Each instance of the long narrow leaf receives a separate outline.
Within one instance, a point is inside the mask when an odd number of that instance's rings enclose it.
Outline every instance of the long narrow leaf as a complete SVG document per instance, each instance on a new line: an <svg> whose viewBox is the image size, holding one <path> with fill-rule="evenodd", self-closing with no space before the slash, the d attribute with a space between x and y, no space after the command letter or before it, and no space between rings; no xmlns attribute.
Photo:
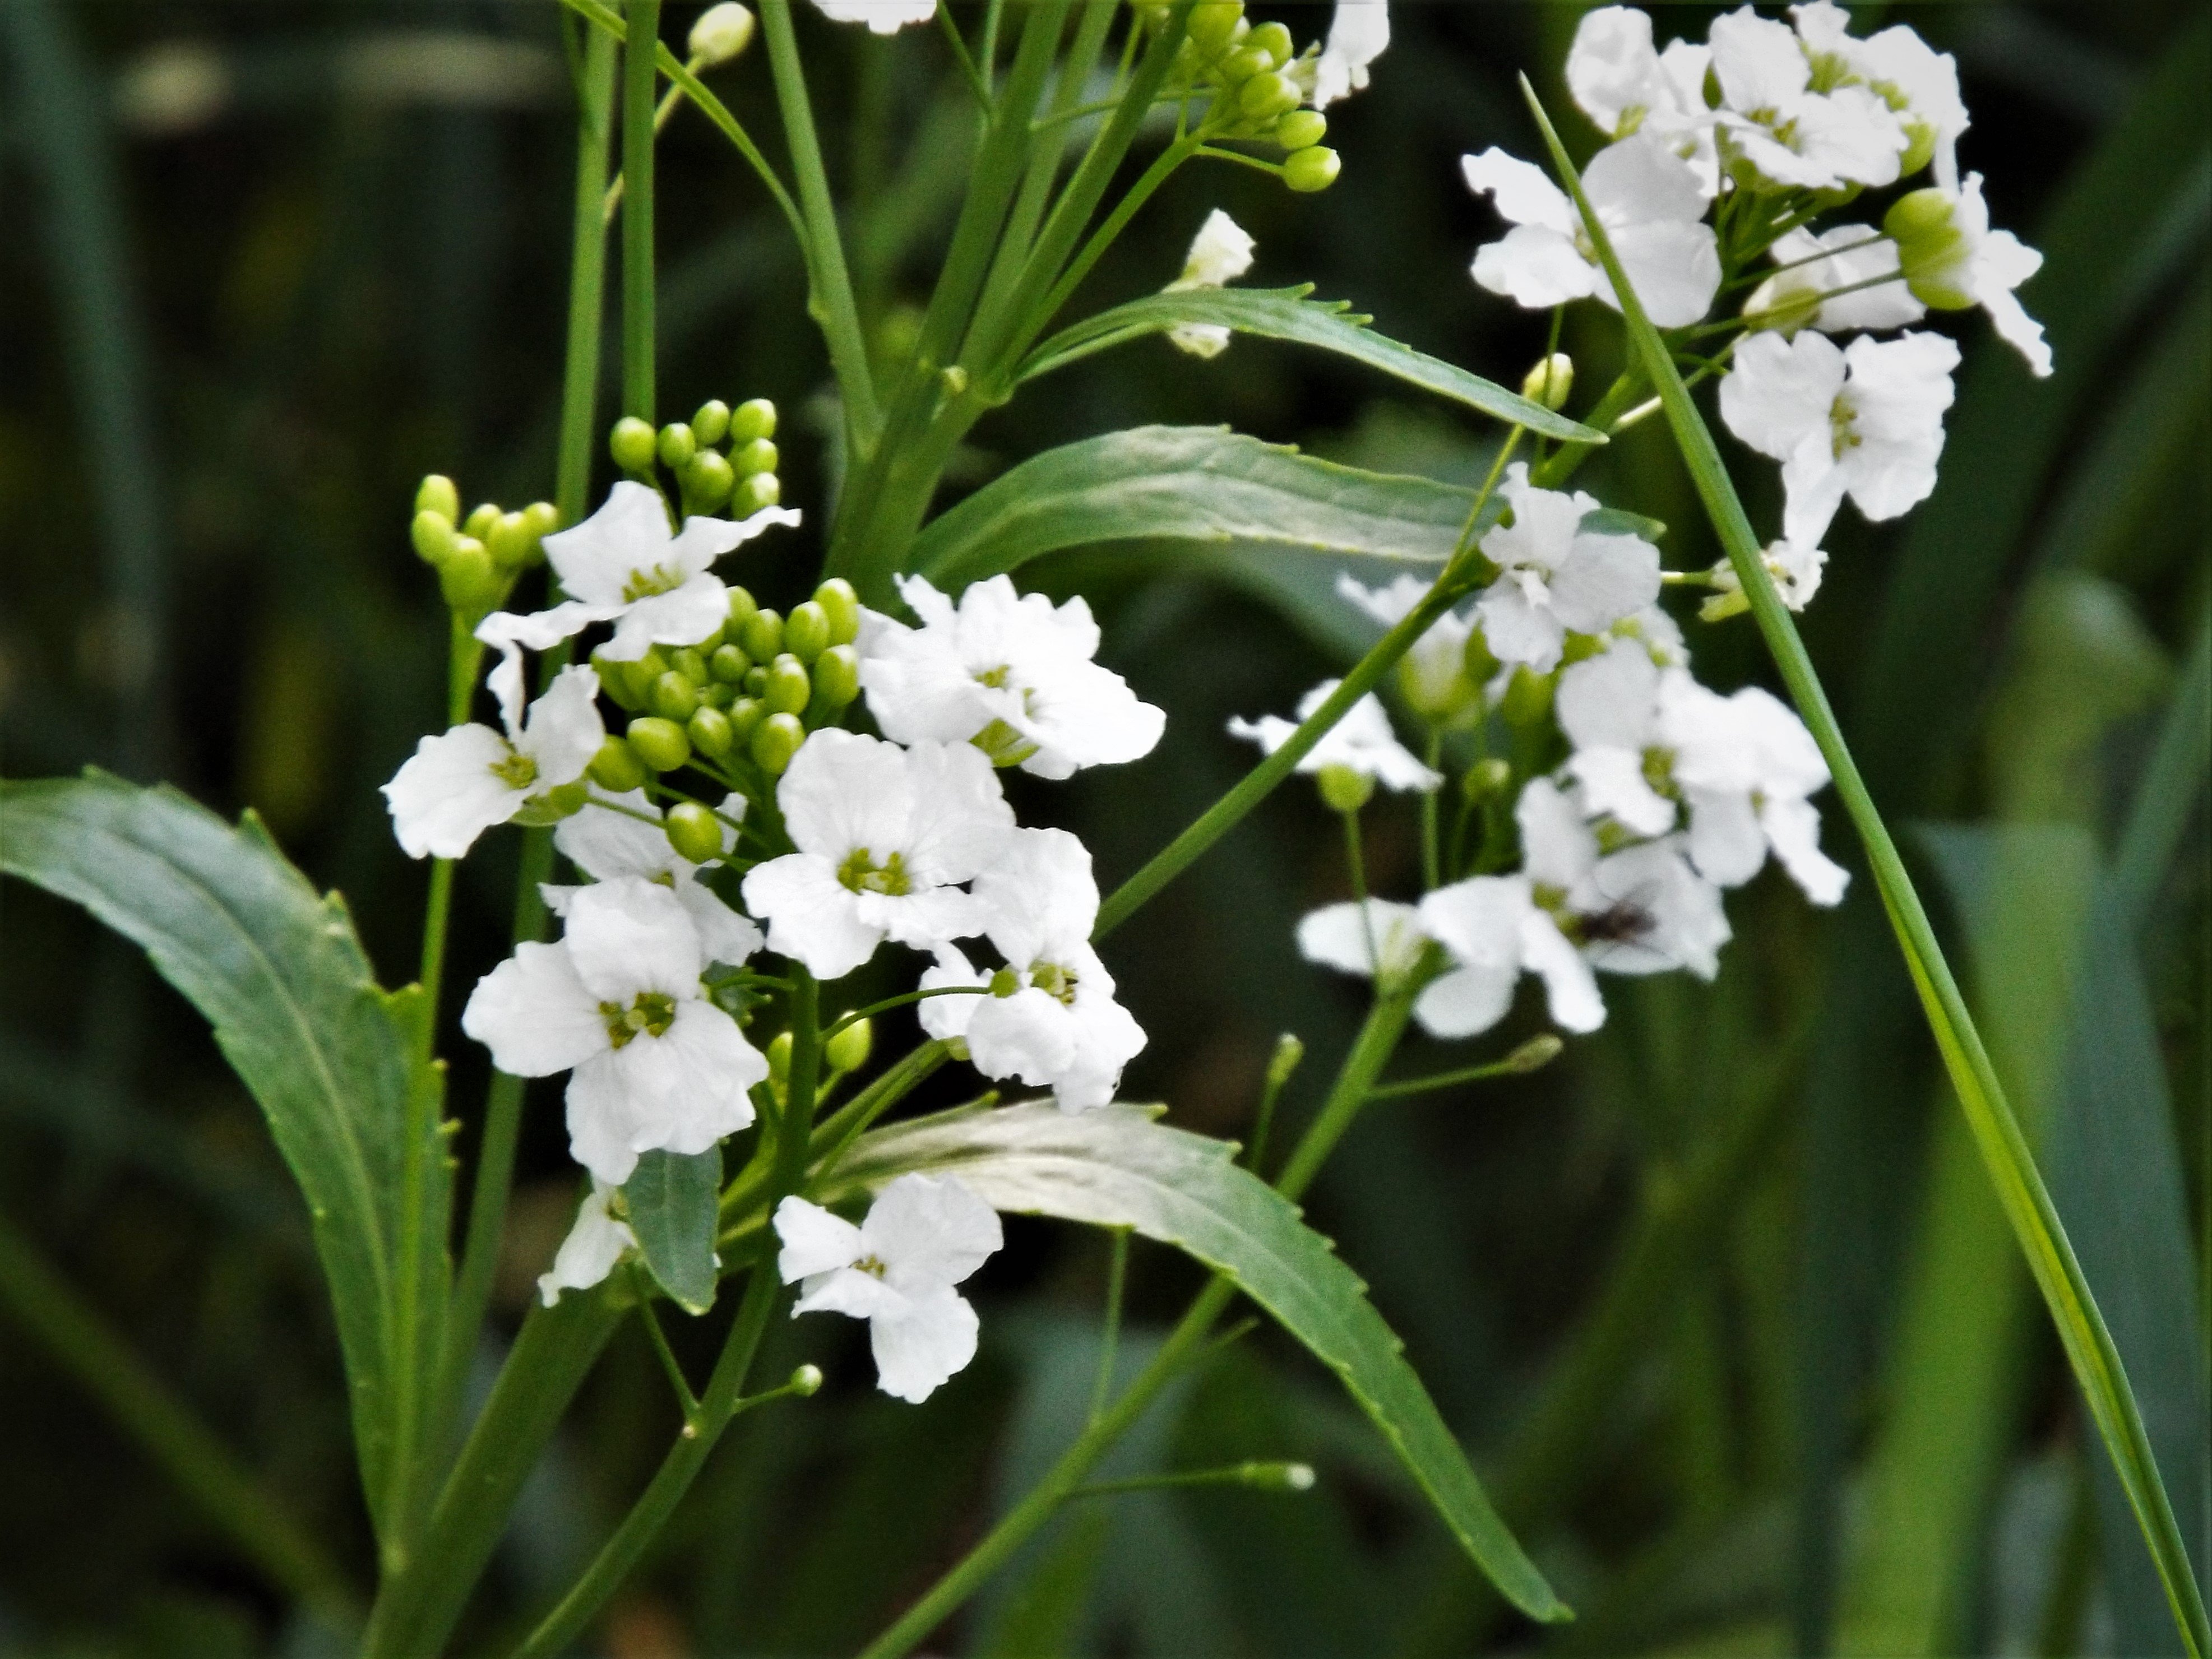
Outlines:
<svg viewBox="0 0 2212 1659"><path fill-rule="evenodd" d="M1633 290L1562 143L1525 78L1522 86L1563 182L1573 198L1616 294L1633 345L1658 392L1680 451L1788 689L1818 744L1863 842L1929 1022L2002 1204L2049 1309L2090 1412L2113 1458L2192 1659L2212 1654L2212 1628L2119 1355L1898 850L1856 766L1802 642L1765 568L1762 551L1709 429Z"/></svg>

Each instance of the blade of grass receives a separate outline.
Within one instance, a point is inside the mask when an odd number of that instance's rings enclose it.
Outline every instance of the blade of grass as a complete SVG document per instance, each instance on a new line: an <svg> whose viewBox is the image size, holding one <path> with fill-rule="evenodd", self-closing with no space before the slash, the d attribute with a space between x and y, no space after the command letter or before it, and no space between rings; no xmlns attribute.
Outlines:
<svg viewBox="0 0 2212 1659"><path fill-rule="evenodd" d="M1522 90L1616 293L1632 342L1653 380L1680 451L1788 689L1828 763L1839 796L1858 831L1928 1019L1993 1183L2051 1314L2097 1427L2111 1452L2192 1659L2212 1655L2212 1628L2120 1358L1900 855L1854 762L1808 654L1765 568L1762 551L1711 434L1681 380L1670 353L1641 307L1560 140L1524 76Z"/></svg>

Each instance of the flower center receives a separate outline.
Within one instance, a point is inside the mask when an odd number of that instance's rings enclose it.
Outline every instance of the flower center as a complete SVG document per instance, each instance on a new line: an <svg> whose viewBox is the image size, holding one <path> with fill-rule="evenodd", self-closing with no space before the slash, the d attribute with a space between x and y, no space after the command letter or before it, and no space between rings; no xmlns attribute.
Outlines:
<svg viewBox="0 0 2212 1659"><path fill-rule="evenodd" d="M878 1257L871 1254L860 1258L852 1264L854 1270L870 1274L882 1279L887 1275L887 1265Z"/></svg>
<svg viewBox="0 0 2212 1659"><path fill-rule="evenodd" d="M837 879L845 888L856 893L869 892L889 896L903 896L910 892L910 883L903 868L902 854L895 851L881 866L874 862L870 849L862 847L853 850L837 870Z"/></svg>
<svg viewBox="0 0 2212 1659"><path fill-rule="evenodd" d="M1073 1006L1079 976L1063 965L1046 961L1032 963L1028 974L1031 986L1045 992L1066 1006Z"/></svg>
<svg viewBox="0 0 2212 1659"><path fill-rule="evenodd" d="M1038 752L1040 744L1024 736L1006 720L994 719L969 740L989 758L994 767L1001 769L1018 765Z"/></svg>
<svg viewBox="0 0 2212 1659"><path fill-rule="evenodd" d="M1644 780L1656 793L1671 797L1674 793L1671 770L1674 753L1669 749L1653 745L1643 752L1642 772Z"/></svg>
<svg viewBox="0 0 2212 1659"><path fill-rule="evenodd" d="M641 1034L658 1037L665 1032L676 1016L676 999L666 994L641 991L628 1009L614 1001L601 1001L599 1010L605 1022L611 1047L619 1050Z"/></svg>
<svg viewBox="0 0 2212 1659"><path fill-rule="evenodd" d="M1012 672L1010 664L1001 664L993 667L974 672L973 678L979 684L993 689L1005 689L1009 682Z"/></svg>
<svg viewBox="0 0 2212 1659"><path fill-rule="evenodd" d="M687 578L682 571L672 571L664 566L657 565L643 568L632 568L622 591L624 604L635 603L646 598L673 591L681 586Z"/></svg>
<svg viewBox="0 0 2212 1659"><path fill-rule="evenodd" d="M507 757L489 768L490 771L511 789L527 789L538 778L538 768L533 757L511 747Z"/></svg>
<svg viewBox="0 0 2212 1659"><path fill-rule="evenodd" d="M1863 440L1856 429L1856 410L1846 393L1839 392L1832 404L1830 417L1832 456L1839 460L1848 450L1860 446Z"/></svg>

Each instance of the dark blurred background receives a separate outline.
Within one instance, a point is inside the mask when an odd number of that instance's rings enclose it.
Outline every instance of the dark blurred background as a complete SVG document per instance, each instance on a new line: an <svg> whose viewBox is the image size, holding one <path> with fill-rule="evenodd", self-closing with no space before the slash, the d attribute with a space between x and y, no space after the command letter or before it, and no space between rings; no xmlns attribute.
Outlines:
<svg viewBox="0 0 2212 1659"><path fill-rule="evenodd" d="M1839 912L1817 914L1771 873L1731 898L1737 936L1713 985L1607 982L1613 1017L1535 1077L1377 1107L1347 1142L1313 1198L1506 1509L1581 1613L1561 1631L1518 1626L1485 1599L1384 1449L1291 1345L1255 1333L1172 1395L1113 1466L1123 1474L1249 1455L1307 1457L1322 1483L1305 1498L1200 1492L1091 1504L1050 1533L939 1650L1040 1655L2179 1651L1861 878ZM459 480L465 502L550 495L568 252L572 118L558 9L550 3L0 3L0 769L13 778L97 766L167 781L228 814L252 805L317 883L342 889L389 982L411 974L424 881L393 844L377 787L439 711L445 616L405 525L427 471ZM2051 329L2058 372L2034 383L1972 316L1936 323L1966 349L1937 495L1899 526L1837 527L1826 584L1803 625L1878 798L1933 895L2101 1297L2201 1560L2207 1521L2204 1411L2207 904L2201 757L2182 745L2188 830L2134 908L2112 901L2207 605L2212 216L2208 8L2179 0L1854 8L1861 29L1908 21L1959 59L1994 219L2045 249L2050 264L2022 292ZM336 1347L299 1205L251 1105L191 1013L88 920L15 884L0 899L0 1217L367 1580ZM923 1409L875 1395L856 1327L812 1320L778 1331L760 1373L817 1358L832 1374L822 1395L746 1417L592 1641L618 1656L849 1651L949 1560L1080 1421L1093 1364L1106 1250L1101 1239L1023 1222L974 1288L983 1358ZM1401 3L1371 91L1330 112L1342 179L1317 198L1237 168L1187 168L1092 279L1085 307L1158 288L1210 207L1225 206L1259 240L1256 283L1342 296L1418 347L1515 383L1542 349L1544 322L1476 289L1473 248L1497 233L1456 166L1462 151L1538 153L1514 76L1565 109L1559 70L1578 8ZM228 1656L327 1649L0 1302L0 1652ZM1063 822L1089 840L1104 885L1131 870L1238 774L1250 757L1222 732L1241 714L1283 709L1358 647L1288 557L1121 547L1032 568L1036 585L1085 592L1102 613L1106 659L1170 712L1166 741L1135 768L1017 792L1024 822ZM1346 896L1335 830L1302 785L1285 791L1115 940L1109 962L1151 1038L1127 1091L1170 1103L1172 1121L1241 1133L1277 1033L1311 1055L1285 1109L1308 1107L1358 1018L1358 991L1296 958L1291 925L1304 908ZM731 562L765 600L811 586L835 421L781 221L722 139L681 112L662 144L660 374L665 418L708 398L775 398L784 410L785 496L809 530ZM1250 339L1210 365L1150 340L1063 371L978 429L956 489L1048 445L1146 422L1231 423L1341 460L1455 479L1480 477L1496 441L1455 411L1333 362ZM885 41L802 17L803 42L878 348L908 339L964 174L965 115L929 30ZM469 1630L495 1644L596 1547L677 1421L654 1361L635 1330L618 1337L541 1472ZM573 1211L556 1090L532 1092L497 1328L508 1330ZM1661 422L1585 471L1608 502L1663 518L1670 568L1717 556ZM514 841L492 836L462 870L451 983L464 988L505 952ZM1182 1263L1139 1245L1127 1346L1139 1355L1197 1282ZM1693 629L1700 678L1724 687L1763 678L1747 621ZM779 130L757 50L713 83L775 154ZM1418 881L1413 817L1369 814L1378 890ZM1609 320L1593 307L1569 322L1580 401L1620 361ZM454 1103L471 1127L486 1073L450 1030ZM1779 509L1771 465L1732 450L1757 520ZM1661 34L1700 37L1714 9L1656 8ZM1258 6L1305 40L1326 8ZM677 1334L702 1364L720 1326ZM1828 841L1848 860L1849 827L1829 813Z"/></svg>

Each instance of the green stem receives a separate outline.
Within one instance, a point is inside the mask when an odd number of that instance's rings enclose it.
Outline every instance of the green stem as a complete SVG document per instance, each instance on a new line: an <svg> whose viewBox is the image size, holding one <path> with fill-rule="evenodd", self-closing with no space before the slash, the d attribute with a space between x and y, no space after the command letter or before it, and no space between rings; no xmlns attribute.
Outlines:
<svg viewBox="0 0 2212 1659"><path fill-rule="evenodd" d="M1126 1226L1112 1229L1108 1282L1098 1364L1087 1421L1096 1422L1104 1412L1111 1393L1124 1297L1131 1232Z"/></svg>
<svg viewBox="0 0 2212 1659"><path fill-rule="evenodd" d="M825 1043L854 1024L880 1013L933 998L954 995L982 995L990 994L989 986L943 987L900 994L846 1013L823 1033L823 1040Z"/></svg>
<svg viewBox="0 0 2212 1659"><path fill-rule="evenodd" d="M361 1616L356 1595L344 1574L320 1552L307 1530L281 1508L203 1423L136 1354L119 1334L57 1273L13 1224L0 1218L0 1299L58 1364L94 1395L156 1464L198 1505L262 1574L336 1626L351 1626Z"/></svg>
<svg viewBox="0 0 2212 1659"><path fill-rule="evenodd" d="M418 1060L426 1064L434 1052L448 931L455 860L433 859L425 909L418 981L422 990L427 1012L422 1024ZM449 613L449 640L447 722L449 727L467 722L483 648L459 612Z"/></svg>
<svg viewBox="0 0 2212 1659"><path fill-rule="evenodd" d="M640 1320L674 1393L685 1423L695 1427L700 1407L652 1305L653 1288L641 1266L634 1264L630 1270Z"/></svg>
<svg viewBox="0 0 2212 1659"><path fill-rule="evenodd" d="M939 0L935 17L949 43L957 65L977 101L980 110L987 119L992 112L992 94L959 33L958 25L945 0Z"/></svg>
<svg viewBox="0 0 2212 1659"><path fill-rule="evenodd" d="M1441 788L1423 791L1420 807L1421 851L1424 890L1433 890L1442 884L1439 816ZM1443 757L1443 733L1440 728L1431 726L1425 750L1425 763L1433 773L1440 771Z"/></svg>
<svg viewBox="0 0 2212 1659"><path fill-rule="evenodd" d="M623 409L626 414L655 425L654 164L656 67L660 0L627 0L623 79L623 159L627 192L623 209L623 276L622 315Z"/></svg>
<svg viewBox="0 0 2212 1659"><path fill-rule="evenodd" d="M1922 1005L1988 1173L2052 1317L2082 1394L2121 1478L2191 1659L2212 1656L2212 1627L2119 1354L1902 859L1859 772L1796 626L1767 573L1759 543L1710 432L1620 264L1607 233L1583 195L1582 182L1524 76L1522 87L1621 303L1632 338L1662 399L1680 448L1783 678L1829 766L1838 793L1857 830Z"/></svg>
<svg viewBox="0 0 2212 1659"><path fill-rule="evenodd" d="M1072 1500L1158 1490L1218 1486L1233 1486L1289 1492L1304 1489L1285 1478L1285 1471L1304 1469L1304 1466L1252 1459L1243 1463L1086 1484L1075 1488L1067 1495ZM1310 1470L1304 1470L1307 1485L1310 1485Z"/></svg>
<svg viewBox="0 0 2212 1659"><path fill-rule="evenodd" d="M1381 1085L1370 1092L1371 1100L1399 1097L1501 1077L1524 1074L1528 1067L1510 1057L1506 1060L1423 1077Z"/></svg>
<svg viewBox="0 0 2212 1659"><path fill-rule="evenodd" d="M680 87L672 85L661 97L655 109L653 129L656 137L664 133L677 110L684 100L684 93ZM605 187L601 201L602 225L612 227L625 192L625 176L618 173ZM694 57L684 64L685 72L696 76L705 64L704 58Z"/></svg>

